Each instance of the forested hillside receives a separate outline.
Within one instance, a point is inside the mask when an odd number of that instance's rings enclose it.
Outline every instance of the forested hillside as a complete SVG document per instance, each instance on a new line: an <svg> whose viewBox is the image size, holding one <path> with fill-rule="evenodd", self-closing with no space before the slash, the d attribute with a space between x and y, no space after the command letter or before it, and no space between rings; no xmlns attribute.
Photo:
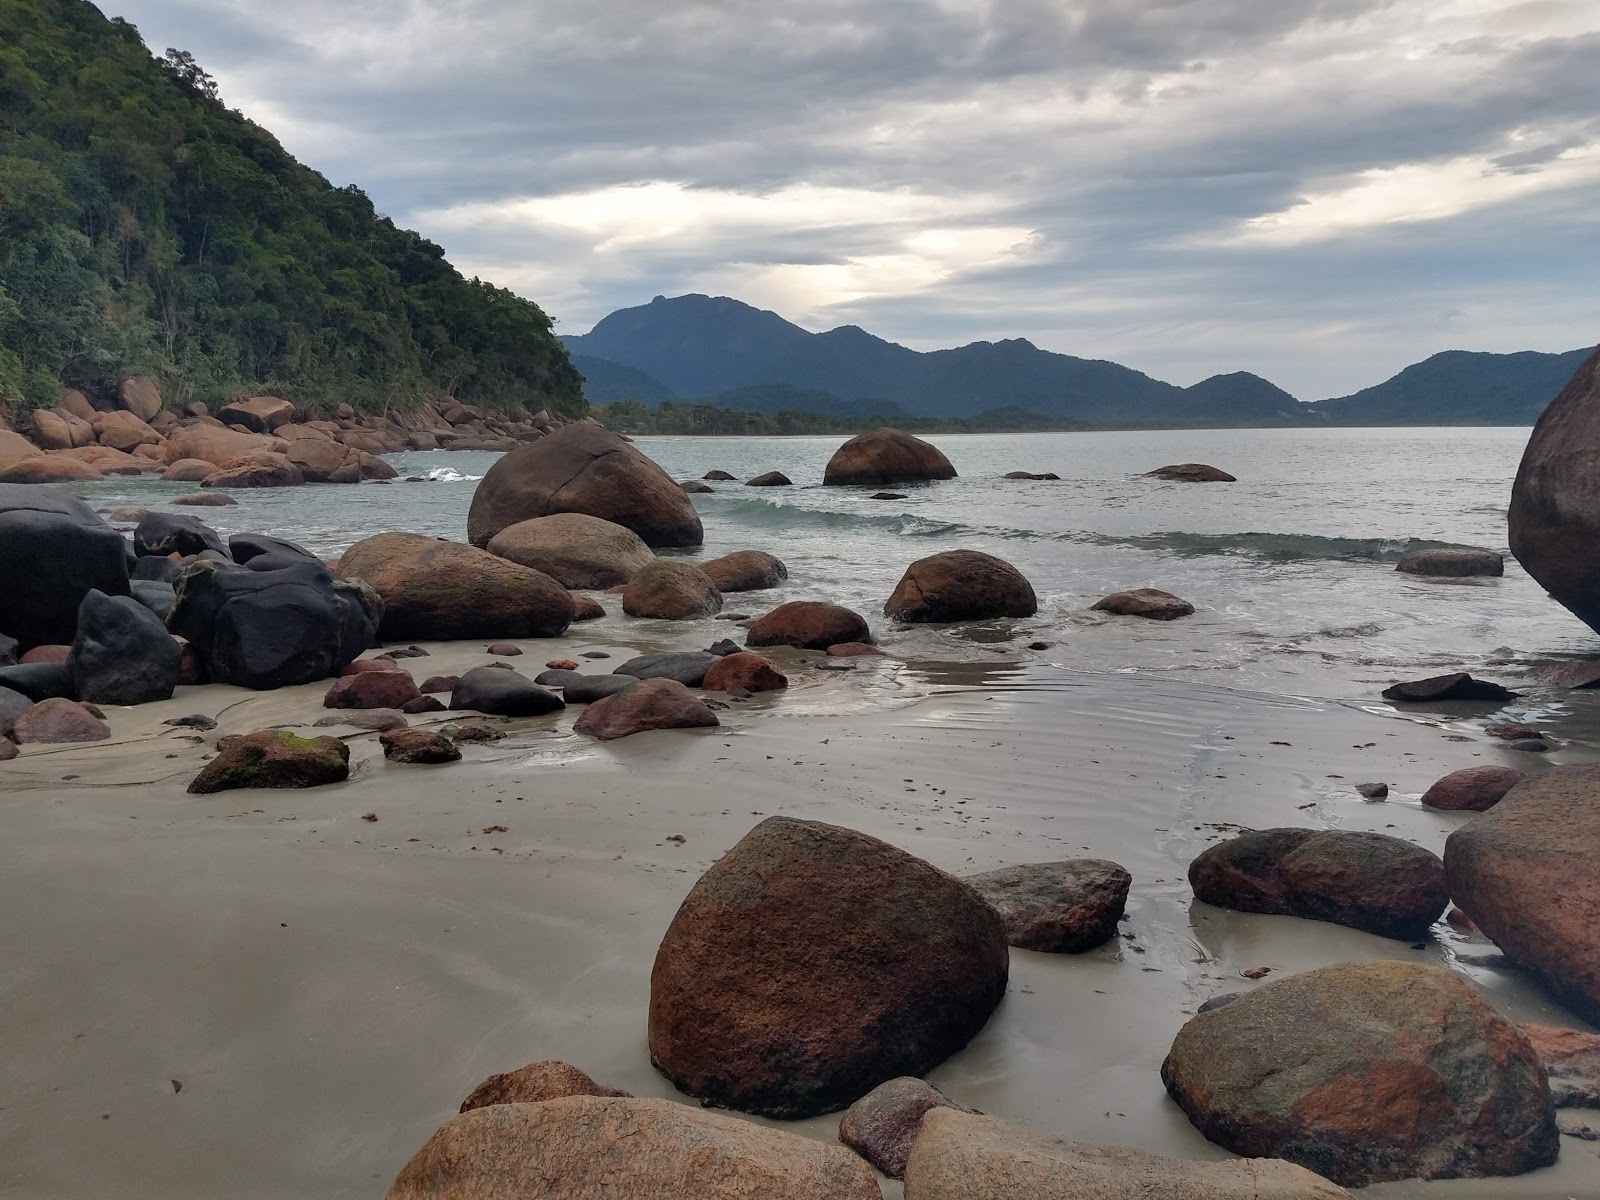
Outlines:
<svg viewBox="0 0 1600 1200"><path fill-rule="evenodd" d="M379 215L360 188L335 186L291 157L268 132L224 105L211 78L185 53L153 58L130 23L105 17L85 0L0 0L0 407L14 412L53 402L61 385L106 392L122 374L151 374L170 403L218 399L239 391L267 391L310 406L348 402L363 408L404 407L444 392L478 405L582 410L582 381L538 306L490 284L461 277L435 244Z"/></svg>

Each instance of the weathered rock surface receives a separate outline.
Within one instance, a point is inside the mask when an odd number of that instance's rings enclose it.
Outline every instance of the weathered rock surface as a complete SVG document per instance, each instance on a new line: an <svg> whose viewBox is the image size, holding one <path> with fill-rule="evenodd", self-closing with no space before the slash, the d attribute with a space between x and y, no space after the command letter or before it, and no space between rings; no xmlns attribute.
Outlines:
<svg viewBox="0 0 1600 1200"><path fill-rule="evenodd" d="M1567 1028L1527 1022L1519 1027L1546 1070L1555 1104L1559 1107L1600 1108L1600 1035Z"/></svg>
<svg viewBox="0 0 1600 1200"><path fill-rule="evenodd" d="M706 674L718 660L718 656L705 652L662 652L638 656L617 666L612 673L640 679L667 678L689 687L701 687Z"/></svg>
<svg viewBox="0 0 1600 1200"><path fill-rule="evenodd" d="M102 478L102 473L95 467L79 460L52 453L26 458L0 471L0 486L32 486L57 483L92 482Z"/></svg>
<svg viewBox="0 0 1600 1200"><path fill-rule="evenodd" d="M7 738L11 737L16 718L33 706L34 701L21 693L5 687L0 687L0 735Z"/></svg>
<svg viewBox="0 0 1600 1200"><path fill-rule="evenodd" d="M723 470L718 469L714 469L705 473L701 478L711 481L733 481L737 478L732 474Z"/></svg>
<svg viewBox="0 0 1600 1200"><path fill-rule="evenodd" d="M346 709L397 709L417 697L420 693L411 675L403 669L371 670L342 675L325 694L323 707Z"/></svg>
<svg viewBox="0 0 1600 1200"><path fill-rule="evenodd" d="M1491 808L1511 789L1529 777L1525 773L1506 767L1488 765L1457 770L1441 777L1423 794L1421 802L1424 806L1443 810L1480 812Z"/></svg>
<svg viewBox="0 0 1600 1200"><path fill-rule="evenodd" d="M20 663L0 668L0 686L23 695L36 702L52 698L71 698L75 691L71 673L63 663Z"/></svg>
<svg viewBox="0 0 1600 1200"><path fill-rule="evenodd" d="M285 454L260 451L225 462L218 470L201 481L203 488L268 488L300 486L307 482L304 474Z"/></svg>
<svg viewBox="0 0 1600 1200"><path fill-rule="evenodd" d="M104 740L110 737L109 726L79 703L68 699L58 697L39 700L12 721L11 739L20 744L49 744L80 743Z"/></svg>
<svg viewBox="0 0 1600 1200"><path fill-rule="evenodd" d="M186 458L171 463L162 474L162 481L199 483L216 471L218 465L198 458Z"/></svg>
<svg viewBox="0 0 1600 1200"><path fill-rule="evenodd" d="M1144 587L1116 592L1103 598L1092 606L1093 610L1104 611L1119 615L1136 616L1154 620L1169 621L1193 614L1195 609L1193 604L1161 589Z"/></svg>
<svg viewBox="0 0 1600 1200"><path fill-rule="evenodd" d="M1247 832L1207 848L1191 862L1187 875L1198 899L1225 908L1327 921L1395 939L1416 940L1443 914L1450 900L1442 860L1425 848L1389 835L1355 831L1278 828Z"/></svg>
<svg viewBox="0 0 1600 1200"><path fill-rule="evenodd" d="M698 565L698 569L708 576L718 591L725 593L768 589L777 586L788 579L789 574L785 565L773 555L758 550L745 550L731 553Z"/></svg>
<svg viewBox="0 0 1600 1200"><path fill-rule="evenodd" d="M753 647L786 645L804 649L825 650L831 645L843 643L871 643L872 637L865 618L849 609L829 603L812 601L792 601L782 605L752 622L747 631L746 644Z"/></svg>
<svg viewBox="0 0 1600 1200"><path fill-rule="evenodd" d="M965 1111L923 1080L911 1077L900 1077L883 1083L852 1104L842 1116L838 1139L890 1178L903 1179L908 1158L928 1112L935 1108L950 1108Z"/></svg>
<svg viewBox="0 0 1600 1200"><path fill-rule="evenodd" d="M468 537L473 545L484 546L503 529L518 522L562 512L585 513L629 528L651 546L696 546L704 539L701 521L690 500L663 470L620 436L590 423L576 423L562 428L503 456L491 467L474 494L468 518Z"/></svg>
<svg viewBox="0 0 1600 1200"><path fill-rule="evenodd" d="M755 653L743 651L720 656L706 672L701 685L706 690L729 692L737 688L752 693L780 690L788 687L788 680L769 659Z"/></svg>
<svg viewBox="0 0 1600 1200"><path fill-rule="evenodd" d="M399 1173L385 1200L505 1200L540 1197L567 1200L880 1200L881 1194L874 1172L844 1148L663 1100L570 1096L533 1104L495 1104L461 1113L443 1125Z"/></svg>
<svg viewBox="0 0 1600 1200"><path fill-rule="evenodd" d="M1009 944L1017 948L1056 953L1081 953L1101 945L1116 935L1131 883L1131 875L1117 863L1096 859L1076 859L1014 866L967 877L966 881L998 912L1004 922Z"/></svg>
<svg viewBox="0 0 1600 1200"><path fill-rule="evenodd" d="M714 489L705 483L695 480L685 480L678 483L679 488L686 494L714 494Z"/></svg>
<svg viewBox="0 0 1600 1200"><path fill-rule="evenodd" d="M294 420L294 406L283 398L269 396L235 398L217 410L217 417L226 424L241 427L252 433L267 434Z"/></svg>
<svg viewBox="0 0 1600 1200"><path fill-rule="evenodd" d="M1516 694L1495 683L1474 679L1470 674L1458 672L1415 681L1398 683L1385 690L1381 695L1386 700L1404 702L1472 701L1503 701L1516 698Z"/></svg>
<svg viewBox="0 0 1600 1200"><path fill-rule="evenodd" d="M628 1097L629 1093L596 1083L589 1075L572 1065L558 1060L544 1060L529 1064L514 1071L493 1075L478 1085L463 1102L458 1111L463 1112L496 1104L537 1103L570 1096Z"/></svg>
<svg viewBox="0 0 1600 1200"><path fill-rule="evenodd" d="M1424 576L1455 578L1466 577L1498 577L1504 574L1504 557L1498 552L1481 548L1452 547L1415 550L1404 555L1395 568L1399 572Z"/></svg>
<svg viewBox="0 0 1600 1200"><path fill-rule="evenodd" d="M207 550L226 555L226 548L220 536L196 517L162 512L148 512L139 521L134 533L134 553L139 556L167 556L173 554L185 557L200 554Z"/></svg>
<svg viewBox="0 0 1600 1200"><path fill-rule="evenodd" d="M384 533L357 542L340 559L340 574L368 582L383 599L384 613L379 635L387 640L424 638L444 640L503 637L523 638L560 636L573 620L574 606L570 593L551 577L471 546L405 533Z"/></svg>
<svg viewBox="0 0 1600 1200"><path fill-rule="evenodd" d="M885 614L902 621L917 623L943 623L1006 617L1029 617L1037 612L1037 600L1031 584L1014 566L992 555L969 550L943 551L911 563L884 607Z"/></svg>
<svg viewBox="0 0 1600 1200"><path fill-rule="evenodd" d="M1178 1034L1161 1071L1169 1092L1203 1135L1238 1154L1289 1159L1348 1187L1407 1178L1436 1179L1519 1174L1554 1162L1558 1148L1553 1106L1543 1067L1525 1037L1462 979L1444 970L1403 962L1379 961L1325 967L1264 985L1188 1022Z"/></svg>
<svg viewBox="0 0 1600 1200"><path fill-rule="evenodd" d="M652 1062L682 1090L711 1103L771 1116L804 1117L843 1108L889 1078L922 1074L961 1048L982 1028L1005 991L1009 957L1001 918L969 886L903 851L859 832L814 822L774 816L762 822L703 874L677 912L660 946L652 974L649 1025Z"/></svg>
<svg viewBox="0 0 1600 1200"><path fill-rule="evenodd" d="M108 595L129 595L126 543L122 537L79 499L54 489L36 489L23 485L0 485L0 576L10 584L0 594L0 632L16 639L24 649L40 644L70 642L74 636L77 610L85 595L94 588Z"/></svg>
<svg viewBox="0 0 1600 1200"><path fill-rule="evenodd" d="M614 740L647 731L709 727L719 725L715 712L682 684L668 678L651 678L593 701L574 724L575 731L604 740Z"/></svg>
<svg viewBox="0 0 1600 1200"><path fill-rule="evenodd" d="M91 589L79 606L76 635L66 665L72 676L77 699L99 704L132 705L169 699L179 683L182 651L161 620L138 600L127 596L112 597ZM134 586L159 586L143 583Z"/></svg>
<svg viewBox="0 0 1600 1200"><path fill-rule="evenodd" d="M622 594L623 609L628 616L676 620L705 618L721 611L723 603L721 594L707 575L688 563L658 560L629 577Z"/></svg>
<svg viewBox="0 0 1600 1200"><path fill-rule="evenodd" d="M887 427L852 437L833 454L825 470L824 485L881 487L896 483L956 478L957 473L943 453L929 443L899 430Z"/></svg>
<svg viewBox="0 0 1600 1200"><path fill-rule="evenodd" d="M1600 1020L1600 765L1556 766L1515 786L1492 808L1453 832L1447 839L1444 858L1450 893L1455 902L1507 955L1533 972L1587 1020Z"/></svg>
<svg viewBox="0 0 1600 1200"><path fill-rule="evenodd" d="M118 392L118 404L122 409L147 422L155 418L162 408L163 404L159 388L152 379L144 376L133 376L121 381Z"/></svg>
<svg viewBox="0 0 1600 1200"><path fill-rule="evenodd" d="M460 751L452 740L438 733L422 729L405 728L386 731L379 738L386 759L405 764L440 764L459 761L462 757Z"/></svg>
<svg viewBox="0 0 1600 1200"><path fill-rule="evenodd" d="M928 1112L906 1167L905 1200L1350 1200L1349 1193L1310 1171L1281 1159L1257 1158L1229 1161L1185 1161L1133 1149L1064 1141L986 1116L940 1107Z"/></svg>
<svg viewBox="0 0 1600 1200"><path fill-rule="evenodd" d="M527 717L544 715L565 707L563 699L547 689L537 685L518 672L504 668L487 666L472 669L460 676L453 689L449 706L453 710L467 710L512 717Z"/></svg>
<svg viewBox="0 0 1600 1200"><path fill-rule="evenodd" d="M745 486L760 487L792 486L792 480L780 471L770 471L747 480Z"/></svg>
<svg viewBox="0 0 1600 1200"><path fill-rule="evenodd" d="M569 589L603 589L620 584L656 561L654 553L632 529L584 513L558 513L510 524L488 540L487 549L492 554L542 572Z"/></svg>
<svg viewBox="0 0 1600 1200"><path fill-rule="evenodd" d="M1167 481L1188 482L1235 482L1236 477L1215 467L1206 464L1188 463L1165 466L1147 473L1148 476Z"/></svg>
<svg viewBox="0 0 1600 1200"><path fill-rule="evenodd" d="M349 747L340 739L326 736L307 739L282 730L265 730L239 736L228 741L194 779L186 790L193 794L207 794L243 788L306 788L344 781L348 778Z"/></svg>
<svg viewBox="0 0 1600 1200"><path fill-rule="evenodd" d="M199 460L210 463L216 468L255 453L264 452L284 453L288 447L287 443L277 438L252 434L213 425L200 424L178 430L167 440L165 458L170 465L189 460Z"/></svg>

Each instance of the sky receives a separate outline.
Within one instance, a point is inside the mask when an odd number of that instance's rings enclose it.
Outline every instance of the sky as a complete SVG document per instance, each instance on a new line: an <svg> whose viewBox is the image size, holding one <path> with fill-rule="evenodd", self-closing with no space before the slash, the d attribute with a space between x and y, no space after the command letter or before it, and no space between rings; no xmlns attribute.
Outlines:
<svg viewBox="0 0 1600 1200"><path fill-rule="evenodd" d="M102 0L104 11L136 23L153 51L186 48L218 79L224 100L273 131L292 153L339 185L359 184L386 215L442 244L457 267L537 300L565 333L581 333L610 311L689 291L733 296L818 331L850 323L921 350L1019 336L1049 350L1121 362L1183 386L1234 369L1258 372L1307 401L1354 391L1442 349L1563 351L1600 342L1600 4L1592 0L1008 0L341 0Z"/></svg>

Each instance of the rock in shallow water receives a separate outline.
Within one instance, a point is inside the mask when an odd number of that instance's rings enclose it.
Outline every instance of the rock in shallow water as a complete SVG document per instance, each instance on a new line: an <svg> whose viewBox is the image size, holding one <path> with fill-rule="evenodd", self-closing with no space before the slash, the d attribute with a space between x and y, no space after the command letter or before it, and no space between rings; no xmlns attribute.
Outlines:
<svg viewBox="0 0 1600 1200"><path fill-rule="evenodd" d="M1096 859L1078 859L1016 866L967 877L966 881L1002 916L1011 947L1054 953L1079 954L1103 944L1116 934L1131 884L1131 875L1117 863Z"/></svg>
<svg viewBox="0 0 1600 1200"><path fill-rule="evenodd" d="M452 740L438 733L422 729L400 728L382 732L379 739L387 760L406 764L440 764L460 761L461 753Z"/></svg>
<svg viewBox="0 0 1600 1200"><path fill-rule="evenodd" d="M686 563L658 560L629 578L622 593L623 610L628 616L675 620L705 618L722 610L722 596L710 578L697 568Z"/></svg>
<svg viewBox="0 0 1600 1200"><path fill-rule="evenodd" d="M652 730L698 728L719 725L714 711L701 699L695 696L682 684L668 678L650 678L595 700L575 722L574 730L603 740L613 740Z"/></svg>
<svg viewBox="0 0 1600 1200"><path fill-rule="evenodd" d="M872 637L865 618L849 609L824 602L794 601L782 605L752 622L747 630L746 645L753 647L786 645L802 649L822 650L839 643L871 643Z"/></svg>
<svg viewBox="0 0 1600 1200"><path fill-rule="evenodd" d="M453 690L449 707L453 710L467 710L512 717L528 717L544 715L566 707L561 697L534 683L518 672L507 668L479 666L460 676Z"/></svg>
<svg viewBox="0 0 1600 1200"><path fill-rule="evenodd" d="M1495 683L1474 679L1470 674L1458 672L1420 680L1397 683L1384 691L1381 696L1386 700L1404 702L1466 701L1504 701L1516 698L1517 694Z"/></svg>
<svg viewBox="0 0 1600 1200"><path fill-rule="evenodd" d="M1395 569L1399 572L1423 576L1454 578L1469 577L1498 577L1504 574L1504 558L1497 552L1485 549L1459 547L1424 549L1409 552L1400 559Z"/></svg>
<svg viewBox="0 0 1600 1200"><path fill-rule="evenodd" d="M709 691L730 691L741 688L750 693L774 691L788 688L788 679L766 657L747 651L740 651L720 657L708 670L700 686Z"/></svg>
<svg viewBox="0 0 1600 1200"><path fill-rule="evenodd" d="M718 656L705 652L665 652L637 656L614 668L614 674L631 676L637 679L668 678L689 687L701 687L707 671L718 661Z"/></svg>
<svg viewBox="0 0 1600 1200"><path fill-rule="evenodd" d="M830 486L880 486L897 483L954 479L958 473L943 453L931 444L897 429L885 427L850 438L832 456L825 469L824 484Z"/></svg>
<svg viewBox="0 0 1600 1200"><path fill-rule="evenodd" d="M1600 1108L1600 1035L1563 1027L1528 1023L1520 1026L1548 1073L1554 1103L1559 1107Z"/></svg>
<svg viewBox="0 0 1600 1200"><path fill-rule="evenodd" d="M486 544L489 552L552 577L568 589L602 589L620 584L655 561L655 554L638 535L621 524L580 513L558 513L512 524L499 532Z"/></svg>
<svg viewBox="0 0 1600 1200"><path fill-rule="evenodd" d="M1147 477L1152 477L1166 481L1189 482L1236 482L1236 477L1218 468L1205 464L1188 463L1165 466L1147 473Z"/></svg>
<svg viewBox="0 0 1600 1200"><path fill-rule="evenodd" d="M944 623L1007 617L1029 617L1037 612L1037 600L1031 584L1014 566L992 555L969 550L951 550L932 555L911 563L884 607L885 614L902 621L918 623Z"/></svg>
<svg viewBox="0 0 1600 1200"><path fill-rule="evenodd" d="M1140 617L1162 621L1168 621L1192 614L1196 611L1192 604L1166 591L1149 587L1125 590L1108 595L1092 606L1093 610Z"/></svg>
<svg viewBox="0 0 1600 1200"><path fill-rule="evenodd" d="M283 730L265 730L232 738L191 782L187 790L193 794L207 794L243 788L307 788L345 781L349 774L349 748L342 740L332 737L302 738Z"/></svg>
<svg viewBox="0 0 1600 1200"><path fill-rule="evenodd" d="M787 567L773 555L758 550L746 550L734 552L697 565L698 569L708 576L719 591L725 593L769 589L777 586L789 578Z"/></svg>

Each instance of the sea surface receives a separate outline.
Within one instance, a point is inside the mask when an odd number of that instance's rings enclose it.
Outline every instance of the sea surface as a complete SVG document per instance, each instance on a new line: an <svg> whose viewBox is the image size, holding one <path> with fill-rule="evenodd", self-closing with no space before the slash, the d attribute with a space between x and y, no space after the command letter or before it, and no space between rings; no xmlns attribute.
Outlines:
<svg viewBox="0 0 1600 1200"><path fill-rule="evenodd" d="M1253 430L952 435L932 438L956 465L958 480L896 487L905 499L871 500L872 489L822 488L823 466L843 438L640 438L636 444L679 480L722 469L742 479L782 470L795 486L755 489L735 481L693 498L705 522L707 557L746 547L768 550L786 561L791 581L776 592L728 597L728 611L759 613L785 599L812 598L838 602L867 614L885 647L901 657L928 662L1039 659L1080 671L1157 673L1233 687L1311 697L1367 699L1394 681L1463 668L1517 687L1539 664L1600 654L1600 639L1548 597L1509 556L1504 579L1443 581L1398 574L1393 565L1410 548L1450 544L1507 549L1506 512L1512 480L1529 432L1526 428ZM391 455L403 478L393 484L238 491L238 508L189 510L225 532L260 531L288 537L330 556L370 533L396 529L462 539L472 491L498 455L473 451ZM898 628L881 615L882 605L910 561L955 546L987 551L1010 561L1030 578L1041 600L1036 618L951 628ZM1171 624L1112 617L1089 610L1107 592L1149 584L1193 601L1199 613ZM100 507L155 504L192 488L145 478L121 478L76 489ZM1191 461L1212 463L1238 476L1233 484L1178 484L1144 477L1153 467ZM1531 715L1560 716L1570 700L1533 689ZM1060 482L1005 480L1012 470L1058 473ZM652 636L704 638L704 629L652 631Z"/></svg>

